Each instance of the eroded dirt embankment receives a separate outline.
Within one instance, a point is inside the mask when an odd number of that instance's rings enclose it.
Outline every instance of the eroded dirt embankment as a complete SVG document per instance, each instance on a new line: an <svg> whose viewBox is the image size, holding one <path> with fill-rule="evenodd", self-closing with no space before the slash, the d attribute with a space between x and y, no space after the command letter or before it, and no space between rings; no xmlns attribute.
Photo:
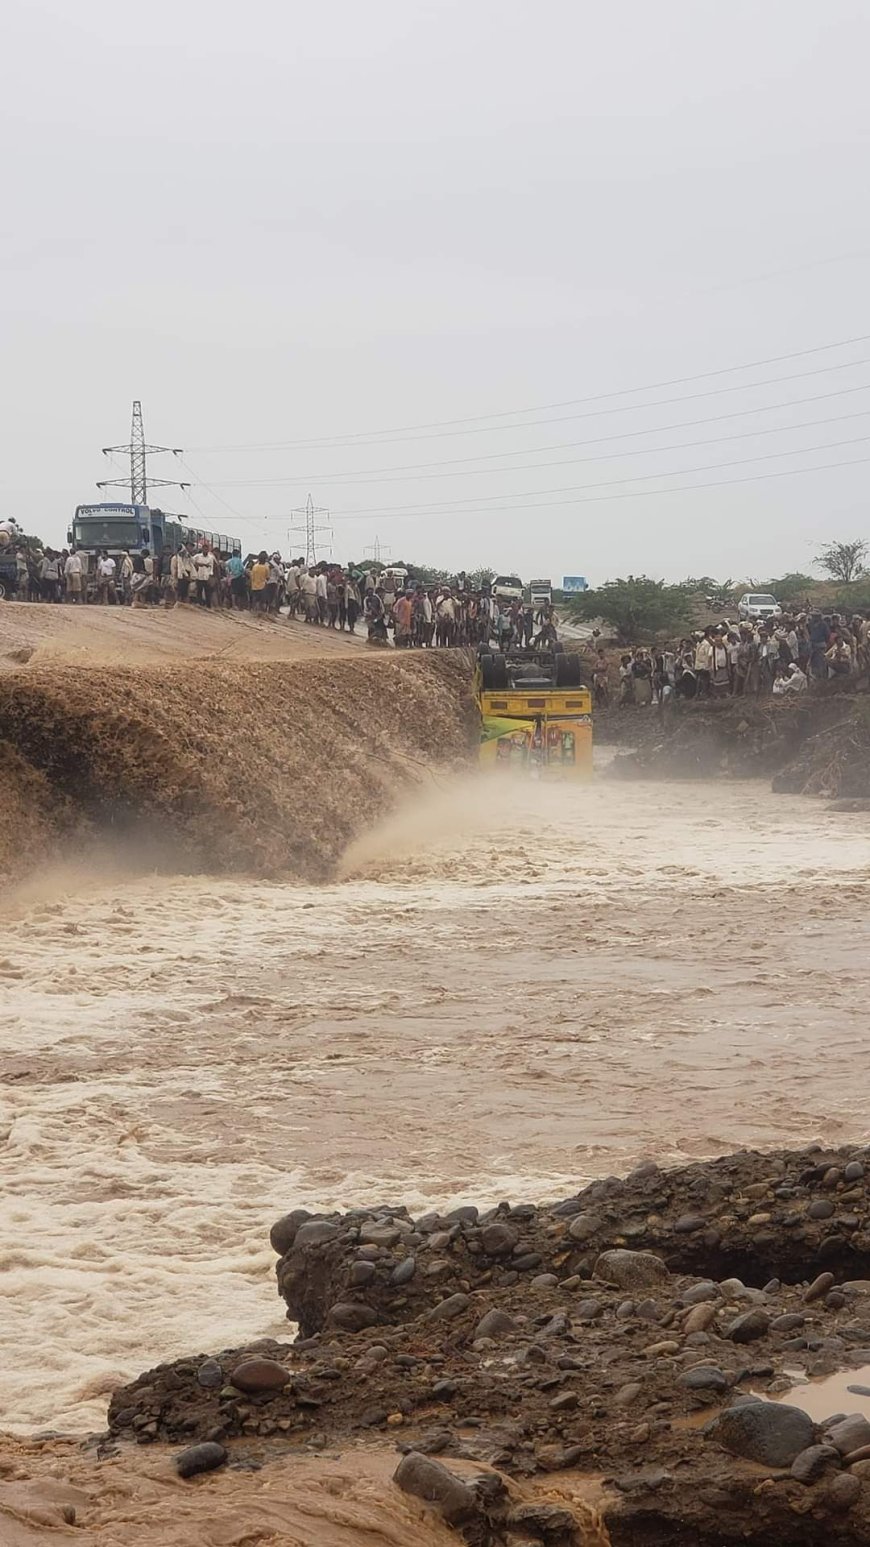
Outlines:
<svg viewBox="0 0 870 1547"><path fill-rule="evenodd" d="M6 795L15 817L0 837L0 873L17 874L90 834L128 841L145 865L182 870L298 875L311 880L324 879L356 834L384 813L404 787L471 758L477 735L468 664L461 655L443 652L436 655L292 663L209 663L141 667L45 666L0 677L0 749Z"/></svg>

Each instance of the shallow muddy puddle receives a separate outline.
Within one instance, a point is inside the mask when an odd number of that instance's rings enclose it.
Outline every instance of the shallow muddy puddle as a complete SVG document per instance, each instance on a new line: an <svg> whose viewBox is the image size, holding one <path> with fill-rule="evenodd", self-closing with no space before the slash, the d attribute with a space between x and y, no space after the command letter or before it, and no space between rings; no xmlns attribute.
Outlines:
<svg viewBox="0 0 870 1547"><path fill-rule="evenodd" d="M810 1377L796 1378L793 1387L768 1398L801 1408L816 1422L821 1422L837 1414L849 1415L859 1413L870 1420L870 1364L848 1370L842 1370L827 1376L815 1378ZM798 1377L801 1372L790 1370L787 1374Z"/></svg>
<svg viewBox="0 0 870 1547"><path fill-rule="evenodd" d="M290 1208L403 1202L409 1205L553 1199L647 1157L674 1163L748 1146L866 1140L866 908L870 821L749 785L503 785L477 781L437 788L353 848L342 880L324 887L199 878L91 876L43 878L37 893L7 904L0 968L0 1183L4 1193L0 1262L6 1307L0 1389L6 1426L101 1427L111 1387L163 1359L290 1332L275 1290L268 1226Z"/></svg>

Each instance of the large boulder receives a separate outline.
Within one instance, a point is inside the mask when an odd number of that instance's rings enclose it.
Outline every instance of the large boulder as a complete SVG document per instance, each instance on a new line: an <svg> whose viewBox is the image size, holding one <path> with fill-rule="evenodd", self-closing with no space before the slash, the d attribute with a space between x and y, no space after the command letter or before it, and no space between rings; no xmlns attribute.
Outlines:
<svg viewBox="0 0 870 1547"><path fill-rule="evenodd" d="M790 1468L797 1456L814 1445L816 1434L815 1424L803 1410L784 1403L760 1401L725 1409L706 1429L707 1436L735 1455L776 1468Z"/></svg>
<svg viewBox="0 0 870 1547"><path fill-rule="evenodd" d="M825 1434L825 1441L834 1446L841 1455L848 1455L870 1445L870 1422L862 1414L851 1414L829 1426Z"/></svg>
<svg viewBox="0 0 870 1547"><path fill-rule="evenodd" d="M412 1450L403 1457L394 1474L394 1480L400 1489L436 1507L449 1525L459 1525L472 1519L477 1512L477 1501L474 1493L468 1485L438 1461Z"/></svg>
<svg viewBox="0 0 870 1547"><path fill-rule="evenodd" d="M668 1280L670 1276L666 1264L651 1252L614 1249L601 1253L595 1263L594 1273L596 1277L623 1290L630 1291L652 1288Z"/></svg>

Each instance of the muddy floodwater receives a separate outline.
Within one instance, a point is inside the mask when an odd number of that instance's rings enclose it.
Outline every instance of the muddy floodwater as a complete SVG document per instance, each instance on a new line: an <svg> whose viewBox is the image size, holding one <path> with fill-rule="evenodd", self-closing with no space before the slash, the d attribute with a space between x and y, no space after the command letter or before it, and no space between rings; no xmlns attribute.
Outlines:
<svg viewBox="0 0 870 1547"><path fill-rule="evenodd" d="M0 1390L4 1427L101 1428L112 1386L160 1360L288 1332L274 1285L268 1226L291 1206L548 1199L647 1157L674 1162L748 1146L867 1140L867 880L870 873L870 819L745 784L593 785L579 789L471 783L434 788L348 855L345 877L326 887L215 879L89 875L89 854L6 904L0 958L3 1051L0 1108L0 1264L4 1297Z"/></svg>

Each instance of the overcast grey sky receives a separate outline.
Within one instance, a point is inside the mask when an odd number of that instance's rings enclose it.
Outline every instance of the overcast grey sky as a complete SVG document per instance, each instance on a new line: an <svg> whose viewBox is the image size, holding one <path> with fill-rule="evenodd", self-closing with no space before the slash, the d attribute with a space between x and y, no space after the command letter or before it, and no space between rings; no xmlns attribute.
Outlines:
<svg viewBox="0 0 870 1547"><path fill-rule="evenodd" d="M870 534L870 341L631 396L598 396L869 335L867 175L870 12L861 0L426 0L216 1L6 0L0 23L0 110L4 131L1 508L50 540L61 541L73 508L108 471L99 447L127 439L132 397L143 399L149 440L183 446L197 504L214 528L287 551L288 512L312 496L331 510L336 557L358 556L378 535L397 557L534 574L764 575L807 565L819 539ZM765 478L829 462L829 470Z"/></svg>

